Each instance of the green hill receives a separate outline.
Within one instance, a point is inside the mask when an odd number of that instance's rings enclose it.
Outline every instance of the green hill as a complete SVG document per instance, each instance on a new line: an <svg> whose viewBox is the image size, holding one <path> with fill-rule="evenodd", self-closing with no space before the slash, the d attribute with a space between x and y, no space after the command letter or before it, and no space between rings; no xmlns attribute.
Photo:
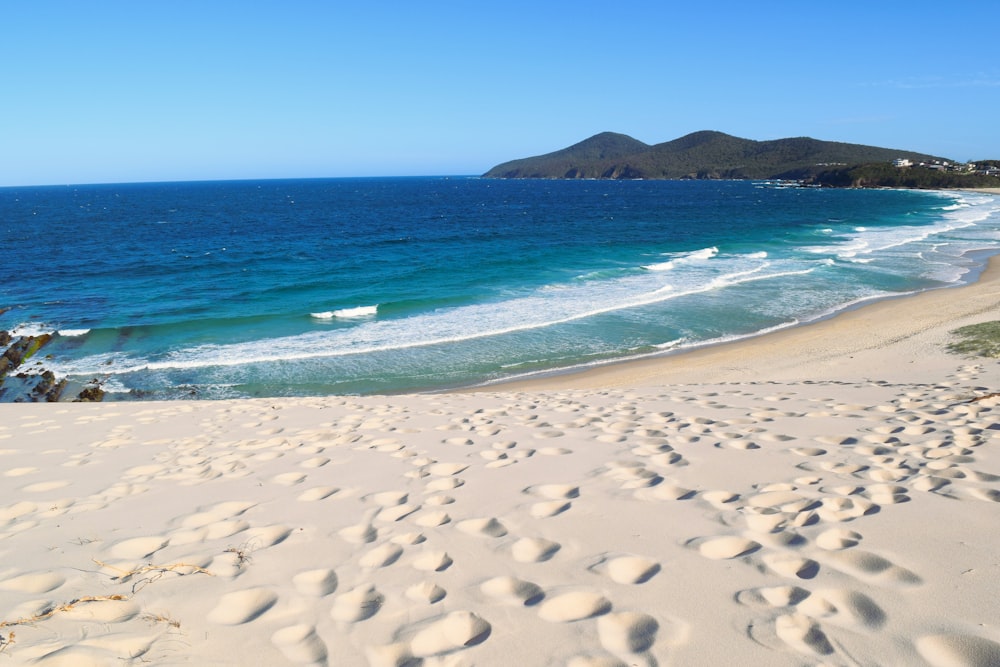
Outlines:
<svg viewBox="0 0 1000 667"><path fill-rule="evenodd" d="M489 170L484 177L509 178L698 179L715 178L740 179L804 179L835 167L875 162L889 162L899 157L916 162L938 160L943 158L908 151L818 140L806 137L759 141L740 138L714 131L699 131L668 142L649 145L622 134L604 132L567 148L543 155L506 162Z"/></svg>

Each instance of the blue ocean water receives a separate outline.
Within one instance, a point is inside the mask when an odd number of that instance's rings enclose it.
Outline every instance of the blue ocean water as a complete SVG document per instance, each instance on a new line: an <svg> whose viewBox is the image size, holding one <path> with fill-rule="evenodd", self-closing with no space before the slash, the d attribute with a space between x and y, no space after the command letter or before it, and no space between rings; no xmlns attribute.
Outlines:
<svg viewBox="0 0 1000 667"><path fill-rule="evenodd" d="M43 366L78 383L100 378L111 399L391 393L455 387L733 339L819 318L866 300L957 284L973 275L983 258L969 251L1000 249L1000 198L972 193L800 188L771 183L738 181L550 181L438 177L176 183L0 188L0 219L7 245L0 271L0 326L23 334L57 330Z"/></svg>

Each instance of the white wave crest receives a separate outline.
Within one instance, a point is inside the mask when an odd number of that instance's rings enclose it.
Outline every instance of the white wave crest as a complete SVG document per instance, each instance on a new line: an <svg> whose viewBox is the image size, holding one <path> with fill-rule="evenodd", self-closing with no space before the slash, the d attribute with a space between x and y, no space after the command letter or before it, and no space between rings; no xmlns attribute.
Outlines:
<svg viewBox="0 0 1000 667"><path fill-rule="evenodd" d="M57 332L59 336L66 337L77 337L86 335L92 330L88 329L59 329Z"/></svg>
<svg viewBox="0 0 1000 667"><path fill-rule="evenodd" d="M44 324L28 322L19 324L10 330L10 333L15 336L30 337L35 337L53 333L53 328Z"/></svg>
<svg viewBox="0 0 1000 667"><path fill-rule="evenodd" d="M651 271L666 271L671 270L680 265L711 259L717 255L719 251L717 247L711 247L687 253L673 254L677 255L674 258L664 262L641 266L642 268Z"/></svg>
<svg viewBox="0 0 1000 667"><path fill-rule="evenodd" d="M311 317L324 320L335 319L353 319L377 316L378 305L372 306L363 306L329 311L310 313Z"/></svg>

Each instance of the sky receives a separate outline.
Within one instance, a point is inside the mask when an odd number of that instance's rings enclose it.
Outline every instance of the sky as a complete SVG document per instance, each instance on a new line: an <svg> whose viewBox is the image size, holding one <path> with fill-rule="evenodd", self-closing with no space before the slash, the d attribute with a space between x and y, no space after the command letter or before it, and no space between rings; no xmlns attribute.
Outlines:
<svg viewBox="0 0 1000 667"><path fill-rule="evenodd" d="M1000 158L1000 1L881 0L718 2L549 0L462 1L222 0L4 0L0 12L0 186L180 180L481 174L500 162L558 150L603 131L621 132L652 145L701 130L716 130L755 141L800 136L916 151L961 161Z"/></svg>

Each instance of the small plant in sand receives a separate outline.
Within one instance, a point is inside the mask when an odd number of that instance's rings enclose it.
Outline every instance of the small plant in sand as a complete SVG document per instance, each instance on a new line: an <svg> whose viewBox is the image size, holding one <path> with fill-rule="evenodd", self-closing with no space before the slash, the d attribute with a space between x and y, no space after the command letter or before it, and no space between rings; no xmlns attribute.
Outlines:
<svg viewBox="0 0 1000 667"><path fill-rule="evenodd" d="M225 550L225 553L233 553L236 559L236 566L241 569L243 568L252 561L252 553L254 550L253 544L246 542L237 547L230 547Z"/></svg>
<svg viewBox="0 0 1000 667"><path fill-rule="evenodd" d="M94 562L103 567L116 570L122 574L111 577L112 581L119 583L125 583L138 574L152 573L152 576L144 577L133 583L131 594L123 594L88 596L83 596L62 604L54 604L47 606L33 615L12 620L0 620L0 628L32 624L46 620L60 613L69 611L84 604L113 601L117 602L131 600L141 589L170 572L183 576L188 574L199 573L214 576L211 572L199 566L183 563L167 565L148 565L130 570L123 570L94 559ZM11 632L7 637L0 636L0 653L13 641L15 633ZM179 627L179 623L165 617L159 617L175 627Z"/></svg>
<svg viewBox="0 0 1000 667"><path fill-rule="evenodd" d="M959 328L950 332L954 335L958 336L961 340L951 343L947 347L948 351L955 353L995 358L1000 357L1000 321L991 321Z"/></svg>
<svg viewBox="0 0 1000 667"><path fill-rule="evenodd" d="M133 595L149 584L158 580L168 573L172 573L182 576L195 573L200 573L214 576L211 572L202 567L187 563L176 563L168 565L160 565L150 564L129 570L124 570L98 560L94 559L95 563L102 567L114 570L121 573L111 577L111 580L120 583L126 583L132 580L137 575L146 575L133 582L132 591Z"/></svg>
<svg viewBox="0 0 1000 667"><path fill-rule="evenodd" d="M28 625L40 621L45 620L59 613L68 611L86 603L108 601L125 601L131 598L124 595L102 595L100 596L86 596L72 600L70 602L55 606L50 606L31 616L19 618L11 621L4 621L0 622L0 628L21 625ZM14 640L12 631L9 636L9 641Z"/></svg>
<svg viewBox="0 0 1000 667"><path fill-rule="evenodd" d="M164 623L175 629L179 629L181 624L178 620L174 619L169 616L162 614L147 613L140 617L148 622L153 623Z"/></svg>

